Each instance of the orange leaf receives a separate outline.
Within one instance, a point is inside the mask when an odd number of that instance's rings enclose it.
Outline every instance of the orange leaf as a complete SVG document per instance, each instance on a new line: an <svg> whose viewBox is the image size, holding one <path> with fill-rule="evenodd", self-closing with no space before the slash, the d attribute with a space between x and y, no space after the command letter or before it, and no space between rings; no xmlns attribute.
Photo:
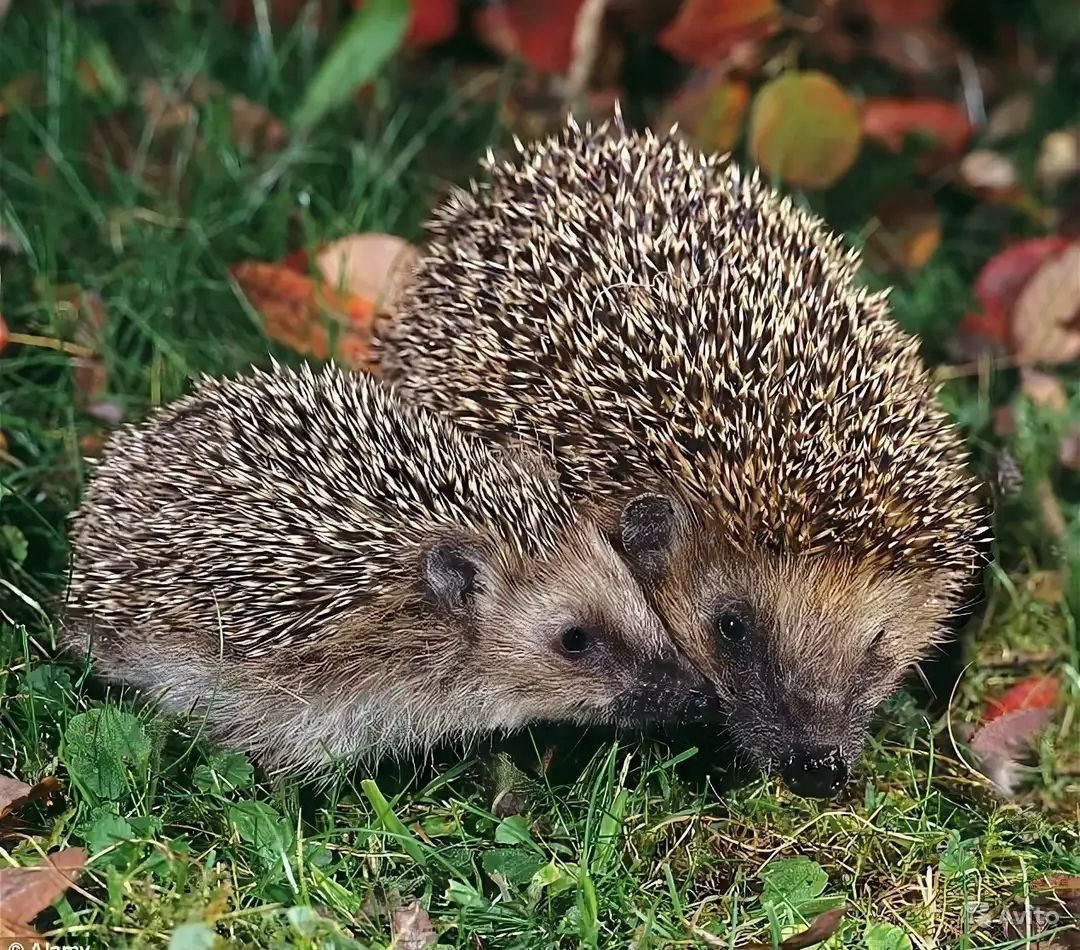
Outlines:
<svg viewBox="0 0 1080 950"><path fill-rule="evenodd" d="M867 138L877 141L893 151L900 151L908 134L918 132L931 134L947 152L957 153L963 149L972 133L973 128L965 110L959 105L936 99L900 99L884 97L873 97L864 102L862 112L862 129Z"/></svg>
<svg viewBox="0 0 1080 950"><path fill-rule="evenodd" d="M232 266L231 272L250 302L263 318L265 328L270 337L304 355L326 360L331 354L331 336L326 317L340 326L335 353L351 366L359 366L371 358L370 333L375 314L374 304L356 295L338 293L304 275L277 264L249 261Z"/></svg>
<svg viewBox="0 0 1080 950"><path fill-rule="evenodd" d="M684 0L675 18L658 36L659 45L679 59L705 66L712 66L722 59L739 43L760 40L771 34L779 24L779 13L775 0Z"/></svg>
<svg viewBox="0 0 1080 950"><path fill-rule="evenodd" d="M86 853L80 848L68 848L48 856L44 864L32 867L0 868L0 937L14 937L37 936L30 925L34 918L61 896L74 883L86 861Z"/></svg>
<svg viewBox="0 0 1080 950"><path fill-rule="evenodd" d="M777 175L792 184L812 188L826 188L837 180L850 168L858 154L861 138L858 114L855 104L843 88L830 77L820 72L789 72L765 84L755 97L750 120L749 145L751 156L766 172Z"/></svg>
<svg viewBox="0 0 1080 950"><path fill-rule="evenodd" d="M999 696L988 700L982 723L987 724L1003 715L1023 710L1041 708L1052 708L1056 705L1060 686L1060 678L1054 674L1040 677L1030 677L1014 685Z"/></svg>
<svg viewBox="0 0 1080 950"><path fill-rule="evenodd" d="M727 79L721 68L711 72L702 80L689 85L674 97L664 115L664 128L676 123L702 149L715 152L728 152L738 143L749 101L749 88L745 82Z"/></svg>

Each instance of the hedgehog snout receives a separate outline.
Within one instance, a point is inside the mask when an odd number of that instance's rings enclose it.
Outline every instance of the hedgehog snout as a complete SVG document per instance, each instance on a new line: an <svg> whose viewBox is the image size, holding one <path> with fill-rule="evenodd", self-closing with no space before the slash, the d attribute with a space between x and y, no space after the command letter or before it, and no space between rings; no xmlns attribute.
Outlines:
<svg viewBox="0 0 1080 950"><path fill-rule="evenodd" d="M616 704L618 718L624 722L639 724L656 721L668 721L702 720L719 717L721 710L720 700L710 682L680 655L668 655L641 661L636 668L632 687L623 692Z"/></svg>
<svg viewBox="0 0 1080 950"><path fill-rule="evenodd" d="M838 794L847 783L849 770L841 748L815 745L800 748L790 753L780 766L780 774L787 786L801 796L815 798L831 798Z"/></svg>

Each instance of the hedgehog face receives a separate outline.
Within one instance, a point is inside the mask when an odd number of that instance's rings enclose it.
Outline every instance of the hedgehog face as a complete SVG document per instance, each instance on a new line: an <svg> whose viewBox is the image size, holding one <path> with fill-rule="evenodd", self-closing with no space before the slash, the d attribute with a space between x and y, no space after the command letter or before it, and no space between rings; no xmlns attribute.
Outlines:
<svg viewBox="0 0 1080 950"><path fill-rule="evenodd" d="M709 717L719 709L711 683L678 652L629 570L595 527L569 531L553 557L543 560L484 553L492 549L451 540L431 547L426 560L426 583L440 601L440 610L464 623L462 660L469 668L467 677L478 695L495 698L486 728L514 728L539 719L637 726L653 721Z"/></svg>

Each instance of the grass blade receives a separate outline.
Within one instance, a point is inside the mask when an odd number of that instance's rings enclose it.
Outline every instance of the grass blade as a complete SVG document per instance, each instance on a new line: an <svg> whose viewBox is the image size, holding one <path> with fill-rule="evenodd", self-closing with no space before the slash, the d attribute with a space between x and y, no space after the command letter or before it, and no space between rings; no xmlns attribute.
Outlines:
<svg viewBox="0 0 1080 950"><path fill-rule="evenodd" d="M302 100L292 116L292 124L301 130L313 126L330 110L346 101L355 90L377 73L398 48L405 34L411 7L409 0L367 0L342 31L338 39L306 89Z"/></svg>

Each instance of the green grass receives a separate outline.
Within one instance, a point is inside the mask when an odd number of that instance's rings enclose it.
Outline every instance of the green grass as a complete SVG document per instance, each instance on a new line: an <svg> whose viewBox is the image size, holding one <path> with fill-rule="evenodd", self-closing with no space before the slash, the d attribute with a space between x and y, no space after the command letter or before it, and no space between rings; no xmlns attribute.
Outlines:
<svg viewBox="0 0 1080 950"><path fill-rule="evenodd" d="M492 106L472 104L438 71L417 83L396 69L381 77L361 109L347 109L277 155L244 156L228 141L220 103L202 109L198 137L179 135L169 147L136 134L136 165L164 161L178 178L159 192L93 157L88 136L94 119L136 97L139 75L172 84L201 71L287 117L296 107L319 52L303 31L281 32L269 43L175 4L143 15L122 4L83 20L51 8L12 11L0 30L0 85L31 71L40 77L45 100L0 120L0 225L25 245L3 261L0 308L13 332L41 339L8 348L0 358L0 623L0 771L29 781L55 774L68 784L64 801L48 810L32 805L0 840L0 866L29 864L59 845L83 845L91 855L82 893L70 892L40 922L55 942L95 946L253 946L386 946L394 909L419 898L445 947L739 946L750 940L773 942L841 900L851 907L833 946L1026 947L1024 932L1002 926L1002 912L1021 909L1045 873L1080 874L1080 494L1053 463L1068 416L1023 403L1008 449L1024 466L1028 484L999 520L996 567L987 573L986 596L964 634L961 661L970 664L952 698L916 688L889 704L849 793L828 805L801 800L767 780L726 791L712 767L723 763L708 736L677 733L667 741L536 733L498 750L440 750L431 760L342 776L329 790L266 783L245 760L203 742L198 721L165 720L55 655L49 605L64 586L66 514L76 505L86 473L82 452L104 428L78 395L71 357L49 343L73 338L69 284L101 296L107 316L102 343L108 385L101 399L133 419L183 391L192 373L229 371L283 352L269 342L227 275L230 262L271 258L354 231L383 230L416 239L423 215L448 180L468 174L473 157L498 135ZM1067 691L1065 708L1040 744L1017 801L1002 803L951 742L949 726L977 720L985 697L1028 672L1061 670ZM896 293L900 319L941 340L963 308L965 246L947 241L930 268ZM1000 445L990 434L991 408L1010 380L980 377L951 382L945 396L984 465ZM89 95L78 86L76 63L104 48L121 64L114 86ZM1043 478L1059 492L1067 535L1054 541L1043 528L1037 496ZM1045 597L1045 571L1064 571L1064 598ZM1074 369L1066 379L1073 417L1080 412L1080 382ZM559 739L550 769L539 767L552 738Z"/></svg>

